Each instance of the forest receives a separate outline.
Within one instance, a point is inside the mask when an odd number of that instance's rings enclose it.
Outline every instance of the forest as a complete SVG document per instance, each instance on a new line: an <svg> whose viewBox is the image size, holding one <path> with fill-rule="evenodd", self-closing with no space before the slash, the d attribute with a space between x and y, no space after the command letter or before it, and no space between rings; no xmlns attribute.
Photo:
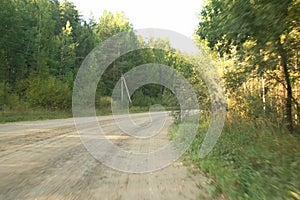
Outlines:
<svg viewBox="0 0 300 200"><path fill-rule="evenodd" d="M198 159L196 151L203 138L203 131L201 131L191 150L192 158L201 168L214 176L218 185L213 192L225 192L230 199L300 199L300 181L299 173L300 168L299 129L300 99L299 95L300 73L299 59L300 39L300 0L294 0L238 0L234 1L208 0L199 15L199 24L196 31L196 39L209 51L221 68L226 88L228 106L227 121L223 130L221 138L212 153L206 159Z"/></svg>
<svg viewBox="0 0 300 200"><path fill-rule="evenodd" d="M73 84L78 70L85 57L99 44L115 34L125 31L133 31L133 26L123 12L113 13L106 10L99 19L92 19L87 22L80 15L74 4L68 1L49 0L31 1L15 1L5 0L0 3L4 11L0 13L2 20L1 29L1 76L0 97L2 116L6 116L0 121L17 121L24 118L20 112L28 113L27 117L49 118L54 115L62 116L69 115L71 108ZM193 73L193 67L174 51L166 52L153 48L171 49L169 42L163 39L158 41L152 39L145 44L136 38L136 42L143 50L121 57L110 66L99 83L96 98L96 106L101 108L101 113L109 113L112 89L122 74L136 66L147 63L156 63L167 64L172 63L174 68L180 71L187 77ZM156 85L148 85L135 92L132 105L138 107L147 107L156 102L171 106L176 106L176 100L166 88Z"/></svg>
<svg viewBox="0 0 300 200"><path fill-rule="evenodd" d="M98 114L109 114L112 90L122 74L141 64L152 63L159 63L171 66L189 80L197 92L201 107L207 108L207 116L202 119L199 125L199 132L188 152L188 157L204 172L213 179L216 186L211 192L215 194L223 193L228 199L300 199L300 70L300 0L207 0L203 8L199 12L199 25L195 28L194 39L213 59L226 87L227 107L227 116L222 135L213 151L205 158L198 158L199 146L203 140L208 124L210 99L204 83L192 64L187 61L182 55L171 47L168 40L160 40L150 39L147 43L141 42L137 36L135 41L144 50L129 53L113 62L98 84L95 100ZM112 13L106 10L99 19L84 20L75 5L67 0L1 0L0 29L0 123L24 120L71 117L73 84L78 70L85 57L98 45L110 37L123 31L134 31L134 26L123 12ZM171 110L178 108L178 103L171 91L159 85L145 85L132 95L132 110L138 111L147 110L152 104L161 104ZM171 49L167 52L154 48Z"/></svg>

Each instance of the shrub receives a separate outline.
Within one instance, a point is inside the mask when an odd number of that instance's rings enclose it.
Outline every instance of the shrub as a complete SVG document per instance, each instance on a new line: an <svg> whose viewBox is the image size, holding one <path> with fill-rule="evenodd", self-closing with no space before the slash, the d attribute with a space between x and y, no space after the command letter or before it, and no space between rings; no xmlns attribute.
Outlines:
<svg viewBox="0 0 300 200"><path fill-rule="evenodd" d="M4 83L3 83L1 84L0 85L0 103L1 107L0 108L1 110L5 110L6 108L11 109L18 108L20 105L19 96L16 94L11 92L11 90L9 86L8 85L4 85Z"/></svg>
<svg viewBox="0 0 300 200"><path fill-rule="evenodd" d="M96 106L100 108L101 109L110 109L111 107L112 102L112 98L108 96L105 96L98 98L98 101L96 101Z"/></svg>
<svg viewBox="0 0 300 200"><path fill-rule="evenodd" d="M43 79L41 78L30 78L29 82L28 83L28 88L26 91L26 96L27 100L31 106L37 106L42 107L48 109L67 109L71 107L71 90L68 86L67 83L65 83L58 79L54 77L51 76Z"/></svg>

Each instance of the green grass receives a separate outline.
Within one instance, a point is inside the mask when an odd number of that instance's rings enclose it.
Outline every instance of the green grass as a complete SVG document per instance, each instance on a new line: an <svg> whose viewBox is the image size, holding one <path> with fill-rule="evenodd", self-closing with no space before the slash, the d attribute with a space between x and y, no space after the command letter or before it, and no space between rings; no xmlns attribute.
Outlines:
<svg viewBox="0 0 300 200"><path fill-rule="evenodd" d="M17 109L7 109L0 111L0 123L14 122L23 121L34 121L38 120L57 119L61 119L73 117L72 112L71 110L52 110L41 108L29 108L21 107ZM96 109L96 112L97 116L101 116L110 115L112 114L110 106L109 108L101 109ZM131 107L129 111L131 113L139 113L146 112L150 111L148 107Z"/></svg>
<svg viewBox="0 0 300 200"><path fill-rule="evenodd" d="M217 188L229 199L300 199L300 138L299 134L293 135L262 120L258 120L255 122L250 122L239 119L232 119L227 121L221 136L213 150L207 157L200 159L198 154L208 126L207 120L203 120L200 124L199 132L190 148L188 152L188 157L208 175L214 179L217 184Z"/></svg>
<svg viewBox="0 0 300 200"><path fill-rule="evenodd" d="M112 113L111 109L106 108L104 109L96 109L96 115L99 116L103 116L112 115Z"/></svg>
<svg viewBox="0 0 300 200"><path fill-rule="evenodd" d="M54 110L50 110L39 108L35 108L37 109L28 109L8 110L4 110L0 111L0 123L14 122L21 121L33 121L40 120L55 119L59 119L72 117L72 112L70 111Z"/></svg>

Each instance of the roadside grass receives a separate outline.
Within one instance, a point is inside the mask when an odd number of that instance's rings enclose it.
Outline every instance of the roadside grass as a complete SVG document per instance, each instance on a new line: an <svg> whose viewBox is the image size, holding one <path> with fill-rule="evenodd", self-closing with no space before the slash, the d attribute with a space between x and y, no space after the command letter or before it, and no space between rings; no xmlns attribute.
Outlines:
<svg viewBox="0 0 300 200"><path fill-rule="evenodd" d="M103 116L112 115L112 113L111 109L106 108L102 109L97 108L96 111L96 115L99 116Z"/></svg>
<svg viewBox="0 0 300 200"><path fill-rule="evenodd" d="M20 108L16 109L5 109L0 111L0 123L27 121L48 120L51 119L59 119L72 118L73 116L72 111L71 109L67 110L52 109L36 108ZM111 111L108 109L96 109L96 115L99 116L111 115Z"/></svg>
<svg viewBox="0 0 300 200"><path fill-rule="evenodd" d="M149 107L143 107L135 106L131 106L129 109L129 113L138 113L149 112Z"/></svg>
<svg viewBox="0 0 300 200"><path fill-rule="evenodd" d="M134 106L130 106L128 111L129 111L130 114L141 113L149 112L150 107L149 106L145 107ZM96 109L96 113L98 116L111 115L112 115L112 112L111 107L105 107L107 108L98 109L100 108Z"/></svg>
<svg viewBox="0 0 300 200"><path fill-rule="evenodd" d="M55 119L59 119L68 118L72 117L72 113L71 111L63 110L51 110L39 108L35 108L37 109L15 109L17 110L8 109L0 111L0 123L14 122L23 121L33 121L40 120Z"/></svg>
<svg viewBox="0 0 300 200"><path fill-rule="evenodd" d="M15 109L4 109L0 110L0 123L14 122L23 121L35 121L39 120L58 119L62 119L69 118L73 117L72 110L47 109L43 108L35 108L19 107ZM96 115L99 116L105 116L110 115L112 114L111 109L110 107L106 107L104 108L96 108ZM149 107L130 107L129 109L129 113L140 113L147 112L149 111Z"/></svg>
<svg viewBox="0 0 300 200"><path fill-rule="evenodd" d="M202 119L199 125L199 131L188 151L186 157L201 169L208 177L213 178L217 185L215 189L218 193L222 193L229 199L283 199L300 200L300 137L298 133L294 135L287 133L283 128L279 128L263 120L248 121L236 118L232 118L227 120L221 136L213 150L209 155L202 159L199 158L199 151L209 125L207 120ZM174 131L171 131L171 137L174 137ZM177 134L186 134L183 131Z"/></svg>
<svg viewBox="0 0 300 200"><path fill-rule="evenodd" d="M207 128L206 123L202 120L204 119L199 119L201 120L199 124L193 119L190 121L178 122L180 121L176 113L173 115L174 121L176 123L173 123L169 130L169 138L173 144L174 148L181 151L182 149L181 143L186 143L187 138L189 141L193 139L190 136L191 131L194 131L194 128L196 128L202 125L203 130ZM190 147L188 147L187 151L182 157L181 161L183 165L188 166L189 174L190 176L194 176L199 173L203 174L203 173L200 167L196 162L191 159L192 152L192 148L190 148L196 144L193 140L192 143ZM209 174L205 173L207 180L205 184L209 186L207 191L212 199L220 197L222 195L221 190L216 183L214 179L214 177ZM202 184L204 183L198 183L197 186L201 191L202 189ZM206 199L207 197L202 196L198 196L199 199ZM195 140L198 136L197 134ZM199 148L200 150L200 145Z"/></svg>

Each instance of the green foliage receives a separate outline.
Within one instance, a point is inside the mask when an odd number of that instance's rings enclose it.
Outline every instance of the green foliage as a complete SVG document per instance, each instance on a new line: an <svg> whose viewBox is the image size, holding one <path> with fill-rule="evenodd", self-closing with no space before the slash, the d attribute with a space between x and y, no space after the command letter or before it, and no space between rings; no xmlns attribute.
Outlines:
<svg viewBox="0 0 300 200"><path fill-rule="evenodd" d="M153 105L155 104L159 104L163 106L166 110L169 110L180 109L178 103L178 102L175 96L169 89L165 88L163 94L161 94L161 90L159 85L155 84L150 84L142 87L135 91L133 95L132 96L132 105L130 106L137 107L143 107L148 108Z"/></svg>
<svg viewBox="0 0 300 200"><path fill-rule="evenodd" d="M38 78L31 78L28 82L28 88L26 91L26 95L28 102L31 106L36 106L49 109L69 109L71 106L71 91L67 84L61 81L54 77L49 76L51 77L43 78L44 79Z"/></svg>
<svg viewBox="0 0 300 200"><path fill-rule="evenodd" d="M100 108L101 109L110 109L112 104L112 98L108 96L102 96L104 97L100 97L98 100L97 102L96 100L96 106Z"/></svg>
<svg viewBox="0 0 300 200"><path fill-rule="evenodd" d="M61 110L51 110L39 108L27 108L23 105L18 108L4 110L0 112L0 123L14 122L21 121L45 120L50 119L56 119L71 118L73 114L69 111Z"/></svg>
<svg viewBox="0 0 300 200"><path fill-rule="evenodd" d="M13 109L18 108L20 104L19 101L19 97L18 95L7 91L11 91L10 90L9 86L2 83L1 85L0 83L0 106L1 104L0 110Z"/></svg>
<svg viewBox="0 0 300 200"><path fill-rule="evenodd" d="M293 129L293 125L299 124L299 43L300 0L294 0L283 1L277 0L239 0L233 1L209 0L202 10L197 31L197 35L201 45L207 45L212 53L218 61L218 65L222 65L228 100L229 115L222 134L212 152L203 159L199 159L199 151L205 136L208 125L208 120L203 119L200 125L199 132L189 151L192 160L198 164L205 172L214 177L219 187L228 199L299 199L300 191L299 172L300 160L299 135L288 134ZM295 128L294 132L299 134L299 130Z"/></svg>
<svg viewBox="0 0 300 200"><path fill-rule="evenodd" d="M245 85L255 83L257 78L264 78L268 90L268 94L264 91L260 91L269 101L269 105L273 106L272 110L277 110L277 117L282 118L284 123L292 133L294 119L293 110L293 103L296 105L299 98L297 92L299 85L294 77L299 78L298 50L299 48L299 20L300 16L299 12L300 4L299 0L289 0L285 1L277 0L265 0L261 1L255 0L241 0L233 1L209 0L200 15L200 20L197 33L200 39L205 41L210 48L218 53L220 57L233 60L235 65L225 66L224 70L228 92L230 94L240 90ZM280 104L274 103L279 99L283 99ZM281 91L286 89L286 93ZM297 100L295 101L295 95Z"/></svg>
<svg viewBox="0 0 300 200"><path fill-rule="evenodd" d="M154 104L158 103L160 103L156 101L161 99L160 98L156 98L152 96L146 95L145 95L141 89L136 90L132 97L132 105L135 106L145 107L149 107Z"/></svg>
<svg viewBox="0 0 300 200"><path fill-rule="evenodd" d="M39 89L49 89L50 80L46 77L52 76L55 77L55 86L59 90L64 91L69 98L75 75L83 59L95 44L91 44L94 40L92 34L91 28L79 18L78 12L73 4L68 1L51 1L47 0L33 1L26 0L22 1L11 1L5 0L0 2L3 12L0 13L1 22L0 29L0 81L5 87L1 87L1 107L5 106L14 109L15 104L22 104L30 102L31 105L37 105L55 109L60 108L68 108L72 105L67 106L58 92L58 97L51 97L51 102L58 102L49 104L48 98L44 98L47 91L38 91L38 86L34 85L30 77L38 77L39 82L43 82ZM48 87L43 81L45 77L49 81ZM39 100L38 95L42 93L45 93ZM34 96L33 90L40 92ZM65 82L69 87L67 92ZM41 100L47 100L43 104ZM64 103L59 106L59 102ZM51 90L55 93L54 89Z"/></svg>
<svg viewBox="0 0 300 200"><path fill-rule="evenodd" d="M164 92L162 96L162 100L161 104L169 108L176 109L178 110L179 108L179 104L175 96L171 91L166 89L165 91L164 89Z"/></svg>
<svg viewBox="0 0 300 200"><path fill-rule="evenodd" d="M99 19L99 23L95 25L94 30L94 31L99 42L101 42L116 34L124 31L128 31L132 29L132 25L129 23L129 19L125 16L124 12L118 12L114 14L108 11L104 11L102 16Z"/></svg>
<svg viewBox="0 0 300 200"><path fill-rule="evenodd" d="M287 129L279 129L267 121L260 119L253 121L243 121L239 118L229 118L225 126L222 134L212 152L204 159L200 159L198 154L201 145L205 136L208 125L208 121L204 120L200 124L199 132L190 149L189 154L194 162L198 164L203 171L214 177L218 185L224 194L230 199L293 199L293 194L300 194L300 178L299 174L300 158L299 137L294 135L284 134Z"/></svg>
<svg viewBox="0 0 300 200"><path fill-rule="evenodd" d="M133 27L123 12L112 13L108 11L103 12L102 16L97 21L93 20L87 22L80 18L79 12L73 3L67 0L60 1L56 0L44 0L34 1L28 0L16 1L2 0L0 4L2 11L0 15L1 20L0 25L0 76L1 88L0 97L1 109L17 109L17 107L40 107L48 109L69 109L71 105L71 94L74 80L77 72L83 60L92 49L101 42L118 33L128 31L127 37L133 41L131 45L143 50L134 51L120 57L110 65L101 78L96 93L96 107L109 107L107 96L110 96L115 85L122 75L137 66L148 63L158 63L167 65L177 70L190 81L198 93L201 102L206 102L207 94L202 92L203 85L200 81L199 74L195 74L194 67L185 60L185 56L173 49L167 39L158 39L150 38L146 43L139 40L133 31ZM163 86L150 84L142 87L140 91L134 93L132 107L144 110L154 104L161 104L168 109L178 109L178 103L173 93ZM171 78L171 74L164 77L160 70L153 73L159 76L161 81L167 78ZM82 98L86 93L95 92L90 90L90 86L86 85L83 91ZM86 105L92 105L92 100L80 99L79 101ZM112 47L120 51L123 44L119 44Z"/></svg>
<svg viewBox="0 0 300 200"><path fill-rule="evenodd" d="M101 96L97 98L96 97L95 104L96 114L99 115L108 115L112 113L111 107L114 103L113 99L111 97L107 96Z"/></svg>

